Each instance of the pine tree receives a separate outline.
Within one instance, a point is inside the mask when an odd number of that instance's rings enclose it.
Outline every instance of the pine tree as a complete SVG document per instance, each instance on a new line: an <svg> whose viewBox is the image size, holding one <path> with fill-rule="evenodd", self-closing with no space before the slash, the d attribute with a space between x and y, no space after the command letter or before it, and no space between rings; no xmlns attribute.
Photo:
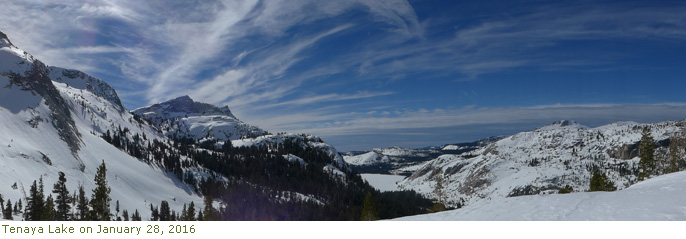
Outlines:
<svg viewBox="0 0 686 239"><path fill-rule="evenodd" d="M6 206L4 209L3 215L3 219L9 220L13 220L12 212L13 212L11 201L8 198Z"/></svg>
<svg viewBox="0 0 686 239"><path fill-rule="evenodd" d="M89 210L89 201L87 197L85 195L85 190L83 185L79 185L77 202L77 206L76 207L77 211L78 219L82 221L87 220L87 218Z"/></svg>
<svg viewBox="0 0 686 239"><path fill-rule="evenodd" d="M668 165L665 171L665 173L669 173L678 172L680 169L681 160L680 153L681 149L680 149L679 145L681 145L682 140L679 136L675 136L670 138L670 160Z"/></svg>
<svg viewBox="0 0 686 239"><path fill-rule="evenodd" d="M565 194L572 193L574 191L573 187L569 185L565 185L565 187L560 189L559 188L558 194Z"/></svg>
<svg viewBox="0 0 686 239"><path fill-rule="evenodd" d="M368 192L365 197L363 204L363 206L360 220L365 221L370 221L379 220L379 217L376 211L373 198L371 192Z"/></svg>
<svg viewBox="0 0 686 239"><path fill-rule="evenodd" d="M115 212L116 212L115 216L117 221L121 221L121 217L119 217L120 207L119 200L117 200L115 204L116 205L115 208Z"/></svg>
<svg viewBox="0 0 686 239"><path fill-rule="evenodd" d="M204 214L203 216L202 211L199 211L198 213L197 220L200 221L204 221L205 219Z"/></svg>
<svg viewBox="0 0 686 239"><path fill-rule="evenodd" d="M436 202L433 206L429 211L431 213L437 212L444 211L447 209L445 208L446 202L446 197L443 184L444 184L444 178L442 173L442 169L438 169L440 170L434 176L436 183L433 191L436 196L437 197Z"/></svg>
<svg viewBox="0 0 686 239"><path fill-rule="evenodd" d="M23 207L22 202L21 197L17 203L16 203L14 207L15 207L14 213L16 214L20 213L23 209Z"/></svg>
<svg viewBox="0 0 686 239"><path fill-rule="evenodd" d="M164 200L161 202L159 214L160 221L171 221L171 218L169 205L167 201Z"/></svg>
<svg viewBox="0 0 686 239"><path fill-rule="evenodd" d="M129 221L129 214L127 210L125 208L122 213L123 221Z"/></svg>
<svg viewBox="0 0 686 239"><path fill-rule="evenodd" d="M52 221L56 219L56 217L55 204L52 196L51 194L47 197L41 220L44 221Z"/></svg>
<svg viewBox="0 0 686 239"><path fill-rule="evenodd" d="M27 221L38 221L42 219L43 211L45 204L45 200L44 195L42 191L43 188L42 177L40 179L40 186L38 186L35 180L30 188L30 195L27 199L27 203L24 218Z"/></svg>
<svg viewBox="0 0 686 239"><path fill-rule="evenodd" d="M188 208L187 213L187 217L183 220L188 221L194 221L196 220L195 215L195 206L193 201L191 201Z"/></svg>
<svg viewBox="0 0 686 239"><path fill-rule="evenodd" d="M187 205L184 203L182 210L179 216L179 220L182 221L186 221L187 217L188 217L187 212Z"/></svg>
<svg viewBox="0 0 686 239"><path fill-rule="evenodd" d="M595 191L615 191L616 187L613 182L608 179L605 173L601 174L597 168L595 169L594 169L590 184L590 190L588 190L592 192Z"/></svg>
<svg viewBox="0 0 686 239"><path fill-rule="evenodd" d="M157 207L154 207L152 203L150 204L151 216L151 221L158 221L159 219L159 212Z"/></svg>
<svg viewBox="0 0 686 239"><path fill-rule="evenodd" d="M639 169L638 180L640 181L644 180L648 178L652 175L656 173L655 171L657 166L656 161L654 157L656 147L655 142L652 136L648 127L643 127L642 137L639 146L639 152L640 156Z"/></svg>
<svg viewBox="0 0 686 239"><path fill-rule="evenodd" d="M204 198L204 202L205 206L203 212L204 210L204 220L207 221L212 221L217 220L216 216L215 209L212 204L213 202L213 200L211 196L207 195Z"/></svg>
<svg viewBox="0 0 686 239"><path fill-rule="evenodd" d="M65 221L69 220L69 213L71 209L72 198L66 186L67 180L63 172L59 172L59 178L57 183L55 183L52 192L57 194L55 201L57 206L56 215L56 220Z"/></svg>
<svg viewBox="0 0 686 239"><path fill-rule="evenodd" d="M96 221L107 221L111 220L111 214L110 207L111 199L109 195L112 189L107 186L106 175L106 166L104 160L103 160L101 165L98 168L94 180L96 186L93 190L90 202L91 209L91 220Z"/></svg>
<svg viewBox="0 0 686 239"><path fill-rule="evenodd" d="M140 214L137 209L136 209L133 214L131 218L132 221L141 221L142 219Z"/></svg>

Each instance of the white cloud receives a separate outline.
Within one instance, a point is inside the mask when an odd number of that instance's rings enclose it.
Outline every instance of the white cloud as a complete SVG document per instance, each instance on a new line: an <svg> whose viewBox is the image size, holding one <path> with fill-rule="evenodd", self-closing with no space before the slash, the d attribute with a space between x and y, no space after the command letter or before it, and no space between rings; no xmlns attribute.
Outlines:
<svg viewBox="0 0 686 239"><path fill-rule="evenodd" d="M639 105L623 104L547 105L524 107L501 108L475 107L466 107L458 109L439 109L429 110L423 109L402 111L391 114L386 112L373 115L366 113L351 114L341 120L340 124L321 123L317 120L304 120L296 124L292 124L292 130L298 130L317 134L323 136L331 136L369 134L375 134L375 132L392 130L398 132L411 129L445 128L453 127L489 125L528 124L536 123L543 124L565 119L575 120L585 124L595 125L628 120L642 122L653 122L668 119L677 120L686 119L686 103L663 103L661 104L643 104Z"/></svg>

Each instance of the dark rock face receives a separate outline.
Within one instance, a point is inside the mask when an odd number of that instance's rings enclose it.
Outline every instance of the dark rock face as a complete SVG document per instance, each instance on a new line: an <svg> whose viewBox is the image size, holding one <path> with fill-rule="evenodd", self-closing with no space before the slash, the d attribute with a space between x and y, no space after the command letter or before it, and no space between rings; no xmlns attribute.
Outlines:
<svg viewBox="0 0 686 239"><path fill-rule="evenodd" d="M7 35L0 31L0 39L7 39L9 41L8 37L7 36Z"/></svg>
<svg viewBox="0 0 686 239"><path fill-rule="evenodd" d="M58 132L61 139L66 142L72 153L78 161L77 153L80 148L81 136L76 127L67 102L61 97L60 93L54 85L48 75L48 69L41 61L35 61L31 69L23 74L12 74L8 76L11 78L10 84L22 87L22 90L32 91L42 96L51 112L51 117L50 121Z"/></svg>
<svg viewBox="0 0 686 239"><path fill-rule="evenodd" d="M607 152L610 157L613 158L625 160L628 160L639 156L639 142L636 143L632 144L626 144L614 149L609 149Z"/></svg>

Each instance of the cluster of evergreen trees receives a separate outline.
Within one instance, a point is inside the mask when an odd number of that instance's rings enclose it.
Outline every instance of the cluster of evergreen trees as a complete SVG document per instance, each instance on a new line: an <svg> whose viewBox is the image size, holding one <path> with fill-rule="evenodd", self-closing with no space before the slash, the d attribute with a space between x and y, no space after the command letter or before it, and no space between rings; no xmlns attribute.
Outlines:
<svg viewBox="0 0 686 239"><path fill-rule="evenodd" d="M669 139L669 154L666 155L658 153L658 144L652 136L649 127L642 127L642 136L638 146L640 160L637 167L630 169L625 163L621 164L619 168L614 168L621 175L635 175L640 182L651 177L669 173L677 172L686 169L686 160L683 159L683 151L686 146L686 140L683 135L675 135ZM617 189L615 185L608 178L605 172L599 171L598 167L594 166L589 191L613 191Z"/></svg>
<svg viewBox="0 0 686 239"><path fill-rule="evenodd" d="M106 173L106 166L104 160L98 168L94 179L96 186L93 190L91 197L87 197L83 185L79 186L78 190L71 194L66 185L67 180L66 175L62 172L58 173L58 180L53 186L52 192L46 195L42 176L31 185L28 196L26 199L26 205L23 209L23 220L28 221L67 221L71 220L94 221L105 221L114 220L110 207L111 201L110 195L111 189L107 186ZM14 219L13 215L17 215L22 211L21 198L18 203L13 207L9 199L3 211L3 218L10 220ZM137 210L131 215L131 220L142 220ZM119 210L119 201L116 201L117 220L123 220L118 216ZM128 211L124 210L123 215L127 221L129 218ZM0 204L4 203L0 195Z"/></svg>
<svg viewBox="0 0 686 239"><path fill-rule="evenodd" d="M13 220L15 215L19 214L23 208L21 198L17 203L13 204L10 199L8 199L6 205L4 199L0 193L0 215L1 214L3 219L9 220Z"/></svg>
<svg viewBox="0 0 686 239"><path fill-rule="evenodd" d="M158 165L174 173L179 179L195 188L197 192L205 197L221 202L219 208L206 207L207 210L199 210L198 216L192 217L197 220L359 220L365 195L371 193L382 202L390 206L379 206L379 213L384 219L388 218L425 213L430 205L411 203L428 200L413 192L402 192L405 196L385 196L366 183L357 173L348 170L347 177L339 177L322 170L326 165L335 164L332 156L322 150L308 146L309 137L304 136L287 138L281 143L264 144L260 146L240 147L233 147L230 141L224 142L222 147L216 148L216 141L209 139L201 142L189 137L173 137L171 141L163 142L145 140L145 135L133 134L126 128L118 128L113 132L107 131L101 138L131 155L145 162ZM151 205L151 220L180 220L191 217L188 212L167 211L168 204L163 202L158 206ZM289 154L305 159L306 165L286 160L282 157ZM208 169L210 176L197 176L196 171ZM403 203L399 198L414 199ZM181 160L187 158L192 160Z"/></svg>
<svg viewBox="0 0 686 239"><path fill-rule="evenodd" d="M639 153L640 159L638 167L638 180L641 181L654 176L681 171L686 169L686 160L683 159L683 151L686 146L686 140L682 134L676 134L669 139L669 154L665 154L664 151L658 152L658 144L652 136L648 127L644 127L641 140L639 144Z"/></svg>

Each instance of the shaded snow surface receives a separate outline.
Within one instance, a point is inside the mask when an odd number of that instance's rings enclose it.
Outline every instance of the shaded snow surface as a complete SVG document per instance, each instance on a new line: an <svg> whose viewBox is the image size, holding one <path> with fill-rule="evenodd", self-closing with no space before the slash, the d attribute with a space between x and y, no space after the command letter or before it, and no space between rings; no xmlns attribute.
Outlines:
<svg viewBox="0 0 686 239"><path fill-rule="evenodd" d="M686 172L679 172L654 178L636 184L624 190L612 192L591 192L563 194L524 196L498 199L494 200L482 200L460 209L437 213L400 218L396 220L438 221L465 220L582 220L686 220Z"/></svg>

